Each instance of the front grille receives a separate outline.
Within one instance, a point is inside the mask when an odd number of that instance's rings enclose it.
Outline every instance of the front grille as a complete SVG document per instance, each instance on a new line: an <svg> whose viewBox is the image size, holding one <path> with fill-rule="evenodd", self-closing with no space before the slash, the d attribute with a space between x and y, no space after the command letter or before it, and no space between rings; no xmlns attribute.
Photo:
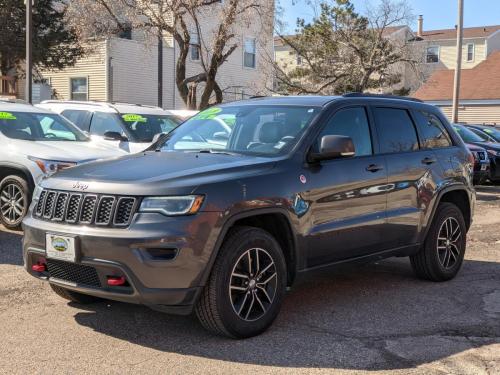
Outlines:
<svg viewBox="0 0 500 375"><path fill-rule="evenodd" d="M134 197L129 197L89 194L85 194L44 190L42 192L34 210L34 216L43 220L57 221L72 224L125 227L129 225L132 218L137 208L138 200Z"/></svg>
<svg viewBox="0 0 500 375"><path fill-rule="evenodd" d="M83 285L100 288L101 284L96 269L90 266L72 263L51 259L47 259L47 270L50 277L56 278L61 280Z"/></svg>

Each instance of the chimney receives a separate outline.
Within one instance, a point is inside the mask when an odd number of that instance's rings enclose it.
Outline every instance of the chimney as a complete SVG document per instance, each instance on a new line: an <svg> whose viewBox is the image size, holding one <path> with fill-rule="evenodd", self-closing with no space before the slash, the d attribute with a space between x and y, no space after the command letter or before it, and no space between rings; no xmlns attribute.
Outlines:
<svg viewBox="0 0 500 375"><path fill-rule="evenodd" d="M418 26L417 35L418 37L422 37L423 35L423 15L419 15L418 18Z"/></svg>

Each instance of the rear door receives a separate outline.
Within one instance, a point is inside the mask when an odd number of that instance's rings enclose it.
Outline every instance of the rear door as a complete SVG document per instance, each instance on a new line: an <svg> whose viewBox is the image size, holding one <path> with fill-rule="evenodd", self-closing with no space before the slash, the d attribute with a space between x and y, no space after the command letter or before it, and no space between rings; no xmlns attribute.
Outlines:
<svg viewBox="0 0 500 375"><path fill-rule="evenodd" d="M311 215L310 232L307 237L308 247L308 268L383 250L385 249L384 239L387 175L384 155L376 155L374 151L376 148L373 141L373 129L370 124L367 109L363 106L354 106L337 110L325 125L312 147L317 147L322 136L327 135L342 135L351 137L354 143L356 154L352 157L324 161L312 170L308 186L312 187L303 194L304 201L309 202Z"/></svg>
<svg viewBox="0 0 500 375"><path fill-rule="evenodd" d="M380 153L385 156L387 164L388 181L387 198L387 239L391 248L395 248L414 244L418 242L423 223L423 219L437 188L437 184L443 174L443 170L436 154L432 148L421 147L415 122L409 109L404 107L373 106L372 110L376 125L379 141Z"/></svg>

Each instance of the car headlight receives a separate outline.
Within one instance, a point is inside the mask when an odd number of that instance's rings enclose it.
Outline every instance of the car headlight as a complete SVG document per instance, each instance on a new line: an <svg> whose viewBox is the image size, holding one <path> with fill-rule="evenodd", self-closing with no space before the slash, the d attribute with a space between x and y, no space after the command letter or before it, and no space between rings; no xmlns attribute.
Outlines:
<svg viewBox="0 0 500 375"><path fill-rule="evenodd" d="M190 215L198 212L203 202L204 198L203 196L195 195L191 195L187 196L176 196L154 197L148 197L143 199L139 212L150 212L159 213L168 216Z"/></svg>
<svg viewBox="0 0 500 375"><path fill-rule="evenodd" d="M45 176L50 176L60 170L71 167L72 167L78 164L74 162L67 162L51 160L47 160L30 156L28 156L28 159L36 163Z"/></svg>

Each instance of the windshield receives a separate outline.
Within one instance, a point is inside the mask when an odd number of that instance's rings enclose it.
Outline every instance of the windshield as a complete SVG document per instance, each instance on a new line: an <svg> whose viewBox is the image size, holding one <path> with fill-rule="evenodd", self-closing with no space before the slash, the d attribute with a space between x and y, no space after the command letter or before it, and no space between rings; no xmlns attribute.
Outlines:
<svg viewBox="0 0 500 375"><path fill-rule="evenodd" d="M320 111L319 107L244 105L238 105L223 107L213 107L198 114L185 122L168 136L157 148L163 151L183 150L188 151L203 151L271 155L283 154L293 147L312 120Z"/></svg>
<svg viewBox="0 0 500 375"><path fill-rule="evenodd" d="M453 127L455 130L457 132L464 142L469 143L480 142L484 142L483 139L470 130L462 126L458 126L454 125Z"/></svg>
<svg viewBox="0 0 500 375"><path fill-rule="evenodd" d="M33 141L77 141L81 142L90 140L87 136L74 125L60 115L52 114L29 112L0 112L0 132L8 138L15 139Z"/></svg>
<svg viewBox="0 0 500 375"><path fill-rule="evenodd" d="M157 115L135 114L128 113L130 114L123 114L119 115L122 122L124 123L127 130L137 142L151 142L156 134L163 133L169 133L181 123L180 119L172 115Z"/></svg>
<svg viewBox="0 0 500 375"><path fill-rule="evenodd" d="M497 128L489 127L488 128L484 127L486 128L481 128L481 131L485 133L496 141L499 142L500 142L500 130L496 129Z"/></svg>

